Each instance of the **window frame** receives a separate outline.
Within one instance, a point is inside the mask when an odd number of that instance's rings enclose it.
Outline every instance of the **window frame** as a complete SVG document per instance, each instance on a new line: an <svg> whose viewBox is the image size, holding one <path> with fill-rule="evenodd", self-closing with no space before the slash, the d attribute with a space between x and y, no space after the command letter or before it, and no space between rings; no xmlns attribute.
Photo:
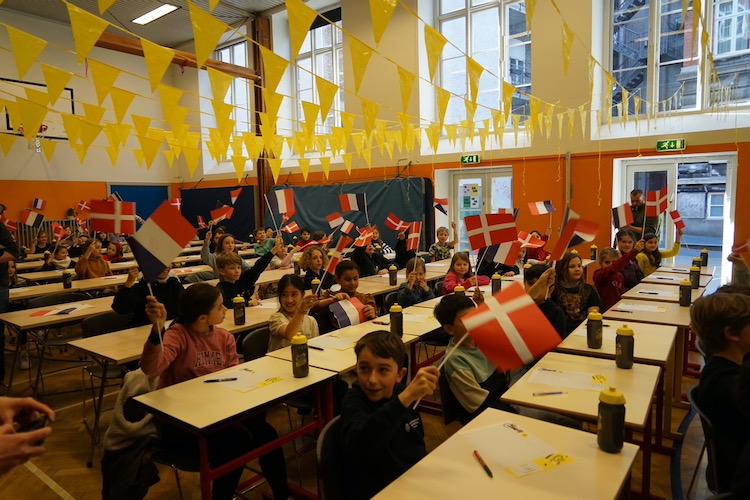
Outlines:
<svg viewBox="0 0 750 500"><path fill-rule="evenodd" d="M706 198L706 220L718 220L723 219L724 215L725 199L726 192L708 192ZM711 214L711 209L714 207L719 207L719 205L722 209L721 215L715 216ZM719 197L721 200L721 205L712 203L712 199L715 197Z"/></svg>
<svg viewBox="0 0 750 500"><path fill-rule="evenodd" d="M232 106L232 117L235 121L234 135L238 135L254 132L253 118L254 114L254 100L253 91L254 85L250 80L238 77L234 77L224 102ZM232 64L237 65L234 61L234 47L244 44L246 65L238 65L249 68L250 54L247 40L243 39L235 39L217 47L214 51L213 55L215 60ZM245 108L240 108L247 111L247 121L245 122L247 129L241 131L237 128L240 122L237 118L237 106L235 96L235 83L238 79L245 80L247 92L247 104ZM229 50L230 60L227 61L219 57L220 51ZM231 158L232 154L230 151L227 158Z"/></svg>

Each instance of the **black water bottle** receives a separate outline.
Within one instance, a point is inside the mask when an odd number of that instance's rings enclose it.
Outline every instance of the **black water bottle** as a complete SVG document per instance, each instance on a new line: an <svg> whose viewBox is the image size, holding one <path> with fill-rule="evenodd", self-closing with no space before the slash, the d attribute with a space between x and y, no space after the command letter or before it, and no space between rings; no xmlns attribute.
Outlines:
<svg viewBox="0 0 750 500"><path fill-rule="evenodd" d="M392 286L396 286L397 284L397 276L398 270L396 266L395 265L391 265L388 269L389 281L389 285Z"/></svg>
<svg viewBox="0 0 750 500"><path fill-rule="evenodd" d="M625 399L624 395L611 386L610 388L600 392L598 410L597 433L597 442L600 449L609 453L619 453L623 446L624 441L625 423Z"/></svg>
<svg viewBox="0 0 750 500"><path fill-rule="evenodd" d="M603 317L601 313L597 312L592 312L588 314L586 329L587 327L587 346L591 349L601 349L603 338Z"/></svg>
<svg viewBox="0 0 750 500"><path fill-rule="evenodd" d="M245 315L245 299L241 296L238 295L232 299L234 321L235 325L244 325L246 320Z"/></svg>
<svg viewBox="0 0 750 500"><path fill-rule="evenodd" d="M300 269L299 262L296 260L294 260L293 263L294 274L297 275L299 275L301 270Z"/></svg>
<svg viewBox="0 0 750 500"><path fill-rule="evenodd" d="M491 278L491 285L492 295L494 295L500 292L502 288L502 279L500 274L498 273L494 273Z"/></svg>
<svg viewBox="0 0 750 500"><path fill-rule="evenodd" d="M598 256L598 247L594 244L593 243L590 247L590 258L592 261L596 261Z"/></svg>
<svg viewBox="0 0 750 500"><path fill-rule="evenodd" d="M72 288L72 274L70 271L66 270L62 272L62 281L63 287L64 289L68 289Z"/></svg>
<svg viewBox="0 0 750 500"><path fill-rule="evenodd" d="M389 311L390 319L390 332L395 335L402 339L403 335L403 310L401 306L397 303L392 305Z"/></svg>
<svg viewBox="0 0 750 500"><path fill-rule="evenodd" d="M692 297L692 291L691 280L685 279L680 282L679 289L679 306L687 307L691 305Z"/></svg>
<svg viewBox="0 0 750 500"><path fill-rule="evenodd" d="M700 267L694 266L690 268L689 278L691 285L691 289L698 289L700 284L700 271L701 273Z"/></svg>
<svg viewBox="0 0 750 500"><path fill-rule="evenodd" d="M291 355L293 370L293 376L296 378L302 378L309 375L309 362L307 337L299 333L291 338Z"/></svg>
<svg viewBox="0 0 750 500"><path fill-rule="evenodd" d="M701 266L703 267L707 267L708 265L709 253L708 249L704 248L703 248L700 253L701 259Z"/></svg>
<svg viewBox="0 0 750 500"><path fill-rule="evenodd" d="M317 278L314 278L311 282L311 289L312 293L317 295L320 296L320 290L321 280Z"/></svg>
<svg viewBox="0 0 750 500"><path fill-rule="evenodd" d="M615 356L616 366L623 369L631 369L634 362L634 331L626 325L621 326L623 327L617 329L616 340L616 351Z"/></svg>

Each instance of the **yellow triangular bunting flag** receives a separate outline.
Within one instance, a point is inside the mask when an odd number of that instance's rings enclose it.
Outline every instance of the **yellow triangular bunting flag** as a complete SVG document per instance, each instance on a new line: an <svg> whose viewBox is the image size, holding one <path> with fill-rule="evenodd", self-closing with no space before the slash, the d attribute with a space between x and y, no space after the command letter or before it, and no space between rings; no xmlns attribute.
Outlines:
<svg viewBox="0 0 750 500"><path fill-rule="evenodd" d="M136 130L137 136L146 136L152 119L150 117L146 117L135 115L131 115L131 119Z"/></svg>
<svg viewBox="0 0 750 500"><path fill-rule="evenodd" d="M78 62L82 64L89 54L105 29L109 26L108 22L84 10L77 7L71 3L66 2L77 53Z"/></svg>
<svg viewBox="0 0 750 500"><path fill-rule="evenodd" d="M105 149L110 160L112 167L115 167L117 163L119 156L120 152L120 148L118 147L110 146Z"/></svg>
<svg viewBox="0 0 750 500"><path fill-rule="evenodd" d="M305 129L308 134L314 133L318 115L319 113L319 106L313 103L303 101L302 104L303 112L305 120Z"/></svg>
<svg viewBox="0 0 750 500"><path fill-rule="evenodd" d="M119 88L113 87L110 92L110 96L113 106L117 123L121 123L125 116L135 97L134 93Z"/></svg>
<svg viewBox="0 0 750 500"><path fill-rule="evenodd" d="M103 127L97 124L91 123L86 120L80 120L80 136L81 142L86 148L90 147L98 135L100 134Z"/></svg>
<svg viewBox="0 0 750 500"><path fill-rule="evenodd" d="M19 78L23 78L31 66L35 63L47 44L45 40L32 35L6 24L9 39L14 57Z"/></svg>
<svg viewBox="0 0 750 500"><path fill-rule="evenodd" d="M351 136L353 128L355 117L352 113L342 112L341 113L342 126L347 136Z"/></svg>
<svg viewBox="0 0 750 500"><path fill-rule="evenodd" d="M372 20L373 35L376 44L379 44L382 37L392 17L397 4L397 0L369 0L370 11Z"/></svg>
<svg viewBox="0 0 750 500"><path fill-rule="evenodd" d="M430 81L434 81L436 73L441 57L443 49L448 40L440 33L429 25L425 24L424 32L426 49L428 60L428 66Z"/></svg>
<svg viewBox="0 0 750 500"><path fill-rule="evenodd" d="M200 160L202 152L200 149L192 148L185 148L183 151L183 155L185 159L188 170L191 177L195 177L195 174L197 170L198 164Z"/></svg>
<svg viewBox="0 0 750 500"><path fill-rule="evenodd" d="M471 101L476 103L477 98L479 89L479 83L484 69L477 61L470 57L467 57L467 72L469 77L470 93Z"/></svg>
<svg viewBox="0 0 750 500"><path fill-rule="evenodd" d="M156 90L160 83L175 54L174 50L169 48L163 47L141 37L141 43L152 92Z"/></svg>
<svg viewBox="0 0 750 500"><path fill-rule="evenodd" d="M32 141L36 136L43 121L48 111L47 107L25 99L17 98L18 111L20 116L20 123L23 124L23 135L28 141Z"/></svg>
<svg viewBox="0 0 750 500"><path fill-rule="evenodd" d="M342 155L342 159L344 164L345 169L349 175L351 175L352 167L352 163L353 157L351 153L347 153Z"/></svg>
<svg viewBox="0 0 750 500"><path fill-rule="evenodd" d="M141 150L143 154L143 158L147 168L151 168L153 162L156 157L159 150L162 144L162 140L142 136L138 136L138 140L141 146Z"/></svg>
<svg viewBox="0 0 750 500"><path fill-rule="evenodd" d="M280 94L271 93L263 92L266 105L266 110L267 114L274 117L278 117L278 112L285 96Z"/></svg>
<svg viewBox="0 0 750 500"><path fill-rule="evenodd" d="M71 143L70 146L76 154L79 160L80 164L84 164L89 148L89 147L82 144Z"/></svg>
<svg viewBox="0 0 750 500"><path fill-rule="evenodd" d="M115 4L117 0L98 0L98 6L100 15L104 15L111 6Z"/></svg>
<svg viewBox="0 0 750 500"><path fill-rule="evenodd" d="M573 31L567 23L563 21L562 28L562 39L563 61L563 66L564 74L568 74L570 66L572 47L575 39L575 35Z"/></svg>
<svg viewBox="0 0 750 500"><path fill-rule="evenodd" d="M64 113L61 115L63 122L63 126L66 132L68 138L71 143L75 143L79 142L80 136L80 121L79 117L71 114Z"/></svg>
<svg viewBox="0 0 750 500"><path fill-rule="evenodd" d="M425 131L428 141L434 153L437 154L442 127L439 123L433 123L426 128Z"/></svg>
<svg viewBox="0 0 750 500"><path fill-rule="evenodd" d="M318 99L320 107L320 112L321 122L325 123L327 117L335 98L338 87L334 84L316 75L316 86L318 95Z"/></svg>
<svg viewBox="0 0 750 500"><path fill-rule="evenodd" d="M291 54L293 58L298 55L302 45L310 30L310 27L317 16L317 12L306 5L300 0L286 0L286 5L289 18L289 34L291 46Z"/></svg>
<svg viewBox="0 0 750 500"><path fill-rule="evenodd" d="M529 32L533 28L532 23L533 25L533 20L536 8L537 0L526 0L525 3L526 10L527 24L526 28Z"/></svg>
<svg viewBox="0 0 750 500"><path fill-rule="evenodd" d="M370 59L373 53L373 49L352 35L347 35L347 41L349 46L354 76L354 85L355 93L358 93L362 82Z"/></svg>
<svg viewBox="0 0 750 500"><path fill-rule="evenodd" d="M98 124L101 120L104 114L105 108L87 103L83 103L84 111L84 115L88 121L94 124Z"/></svg>
<svg viewBox="0 0 750 500"><path fill-rule="evenodd" d="M202 68L205 64L206 60L210 57L224 33L230 30L229 26L217 19L207 12L198 7L192 2L188 1L188 4L194 37L197 67Z"/></svg>
<svg viewBox="0 0 750 500"><path fill-rule="evenodd" d="M72 76L72 73L42 63L42 70L45 82L47 86L50 103L54 105Z"/></svg>
<svg viewBox="0 0 750 500"><path fill-rule="evenodd" d="M211 83L213 98L224 101L228 90L233 82L233 77L225 73L210 67L207 67L208 76Z"/></svg>
<svg viewBox="0 0 750 500"><path fill-rule="evenodd" d="M516 87L511 84L507 82L503 81L503 111L506 116L510 116L512 113L512 103L513 97L516 91Z"/></svg>
<svg viewBox="0 0 750 500"><path fill-rule="evenodd" d="M214 11L221 1L222 0L208 0L209 9L212 13Z"/></svg>
<svg viewBox="0 0 750 500"><path fill-rule="evenodd" d="M451 93L444 89L438 87L436 88L437 96L437 122L442 126L444 123L446 113L449 102L451 97Z"/></svg>
<svg viewBox="0 0 750 500"><path fill-rule="evenodd" d="M449 141L454 148L458 135L458 129L456 124L452 124L450 125L446 125L445 127L446 135Z"/></svg>
<svg viewBox="0 0 750 500"><path fill-rule="evenodd" d="M243 177L244 177L245 167L248 159L243 156L234 154L232 158L232 162L235 170L236 177L238 182L241 182Z"/></svg>
<svg viewBox="0 0 750 500"><path fill-rule="evenodd" d="M44 155L48 162L51 162L58 143L55 141L49 140L41 141L41 147Z"/></svg>
<svg viewBox="0 0 750 500"><path fill-rule="evenodd" d="M101 105L111 89L120 74L120 70L108 65L95 60L89 60L89 68L91 72L93 83L97 96L99 105Z"/></svg>
<svg viewBox="0 0 750 500"><path fill-rule="evenodd" d="M364 98L361 98L361 102L364 119L364 127L366 135L370 135L375 126L375 122L379 111L379 105L374 102Z"/></svg>
<svg viewBox="0 0 750 500"><path fill-rule="evenodd" d="M275 183L277 182L279 177L282 166L282 160L278 158L268 158L267 160Z"/></svg>
<svg viewBox="0 0 750 500"><path fill-rule="evenodd" d="M25 86L24 90L27 98L35 103L46 107L49 103L49 95L45 92L39 91Z"/></svg>
<svg viewBox="0 0 750 500"><path fill-rule="evenodd" d="M399 74L400 87L402 103L402 111L407 114L409 105L415 82L417 78L415 74L397 65L398 76Z"/></svg>
<svg viewBox="0 0 750 500"><path fill-rule="evenodd" d="M320 157L319 159L322 171L326 180L329 178L331 162L331 158L329 157Z"/></svg>
<svg viewBox="0 0 750 500"><path fill-rule="evenodd" d="M304 158L300 158L298 161L301 174L302 174L304 182L305 181L307 181L310 165L310 159Z"/></svg>
<svg viewBox="0 0 750 500"><path fill-rule="evenodd" d="M275 92L281 80L284 73L289 65L289 61L276 54L271 50L260 45L261 55L263 60L263 64L265 77L265 92Z"/></svg>
<svg viewBox="0 0 750 500"><path fill-rule="evenodd" d="M0 133L0 148L5 156L8 155L15 141L17 136L9 134L4 133Z"/></svg>

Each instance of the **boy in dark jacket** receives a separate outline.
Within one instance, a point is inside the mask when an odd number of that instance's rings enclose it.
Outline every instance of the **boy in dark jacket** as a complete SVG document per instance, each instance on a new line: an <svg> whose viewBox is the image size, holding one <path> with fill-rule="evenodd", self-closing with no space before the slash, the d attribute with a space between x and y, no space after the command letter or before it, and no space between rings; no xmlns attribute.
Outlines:
<svg viewBox="0 0 750 500"><path fill-rule="evenodd" d="M112 309L119 314L134 314L130 325L135 326L149 324L145 311L147 301L146 297L150 295L152 290L158 301L166 306L168 320L177 316L180 298L184 289L178 278L169 276L170 268L166 268L158 275L156 280L151 282L151 291L145 279L136 283L140 272L136 267L129 270L127 280L118 290L113 299Z"/></svg>
<svg viewBox="0 0 750 500"><path fill-rule="evenodd" d="M255 284L259 278L261 273L267 268L274 256L279 251L280 247L276 246L272 251L265 254L261 257L257 259L252 267L244 271L241 268L242 260L240 256L234 253L222 253L217 255L216 260L219 276L219 282L216 286L222 291L224 306L230 310L233 306L232 300L235 296L241 296L245 299L247 303L255 302L253 295L255 291Z"/></svg>
<svg viewBox="0 0 750 500"><path fill-rule="evenodd" d="M567 336L567 319L565 314L561 307L555 302L550 299L552 294L551 288L554 284L554 273L549 266L542 264L527 265L528 267L524 266L524 285L527 292L531 289L546 272L550 270L544 279L548 280L546 288L543 283L538 284L544 290L532 297L536 304L561 337L564 338Z"/></svg>
<svg viewBox="0 0 750 500"><path fill-rule="evenodd" d="M406 375L406 353L402 340L386 331L374 331L362 337L355 345L357 380L344 398L341 421L341 433L344 461L344 497L350 499L368 499L372 497L425 456L424 430L420 416L412 408L415 402L435 391L439 375L437 368L431 366L420 369L406 389L399 385Z"/></svg>

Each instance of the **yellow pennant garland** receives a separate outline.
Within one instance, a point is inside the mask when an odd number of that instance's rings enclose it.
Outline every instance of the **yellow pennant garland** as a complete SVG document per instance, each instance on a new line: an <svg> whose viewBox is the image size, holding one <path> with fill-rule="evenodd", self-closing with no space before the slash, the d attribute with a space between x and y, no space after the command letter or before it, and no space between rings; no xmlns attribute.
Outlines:
<svg viewBox="0 0 750 500"><path fill-rule="evenodd" d="M470 57L467 57L467 73L469 77L470 93L471 101L476 103L479 87L479 83L484 69L477 61Z"/></svg>
<svg viewBox="0 0 750 500"><path fill-rule="evenodd" d="M328 179L329 177L331 162L331 158L329 157L324 156L319 158L320 163L322 171L324 175L325 179Z"/></svg>
<svg viewBox="0 0 750 500"><path fill-rule="evenodd" d="M300 158L298 161L299 167L304 181L307 181L310 167L310 159L304 158Z"/></svg>
<svg viewBox="0 0 750 500"><path fill-rule="evenodd" d="M212 93L214 99L224 100L229 89L233 82L233 77L225 73L208 66L207 71L211 85Z"/></svg>
<svg viewBox="0 0 750 500"><path fill-rule="evenodd" d="M263 61L265 77L265 92L275 92L290 62L276 54L271 50L263 46L260 46L261 54Z"/></svg>
<svg viewBox="0 0 750 500"><path fill-rule="evenodd" d="M201 150L196 148L185 148L183 151L183 155L185 159L187 168L189 173L191 177L194 177L197 170L198 164L200 160L201 154Z"/></svg>
<svg viewBox="0 0 750 500"><path fill-rule="evenodd" d="M68 11L79 63L82 63L86 59L101 35L109 25L108 22L70 3L66 3Z"/></svg>
<svg viewBox="0 0 750 500"><path fill-rule="evenodd" d="M111 6L115 4L117 0L98 0L98 7L100 15L104 15L108 10Z"/></svg>
<svg viewBox="0 0 750 500"><path fill-rule="evenodd" d="M351 153L347 153L342 155L342 158L346 172L350 175L351 175L352 167L352 163L353 157Z"/></svg>
<svg viewBox="0 0 750 500"><path fill-rule="evenodd" d="M175 54L174 50L161 46L141 37L141 44L143 51L147 70L152 91L155 91L159 85Z"/></svg>
<svg viewBox="0 0 750 500"><path fill-rule="evenodd" d="M335 98L338 88L336 85L316 75L315 79L318 96L318 100L320 108L320 114L321 122L325 123L330 110Z"/></svg>
<svg viewBox="0 0 750 500"><path fill-rule="evenodd" d="M121 123L125 117L136 95L136 94L119 88L113 87L110 92L110 97L113 105L116 121L117 123Z"/></svg>
<svg viewBox="0 0 750 500"><path fill-rule="evenodd" d="M96 124L100 122L105 112L105 108L87 103L83 103L84 111L84 115L89 122Z"/></svg>
<svg viewBox="0 0 750 500"><path fill-rule="evenodd" d="M305 39L310 31L310 27L317 16L317 12L304 4L302 0L286 0L286 5L289 18L289 29L292 58L297 56Z"/></svg>
<svg viewBox="0 0 750 500"><path fill-rule="evenodd" d="M101 105L109 93L120 73L119 69L113 67L95 60L89 60L89 66L93 83L96 93L99 105Z"/></svg>
<svg viewBox="0 0 750 500"><path fill-rule="evenodd" d="M442 127L439 123L434 123L429 125L425 131L429 143L434 153L437 154Z"/></svg>
<svg viewBox="0 0 750 500"><path fill-rule="evenodd" d="M118 161L120 152L120 148L111 146L110 146L105 149L110 160L112 166L115 167Z"/></svg>
<svg viewBox="0 0 750 500"><path fill-rule="evenodd" d="M209 9L212 13L214 11L221 1L222 0L208 0L208 3Z"/></svg>
<svg viewBox="0 0 750 500"><path fill-rule="evenodd" d="M55 141L49 140L41 141L41 147L44 155L47 161L51 162L55 152L58 143Z"/></svg>
<svg viewBox="0 0 750 500"><path fill-rule="evenodd" d="M16 138L16 136L9 134L4 133L0 133L0 148L5 156L7 156L12 148Z"/></svg>
<svg viewBox="0 0 750 500"><path fill-rule="evenodd" d="M232 162L234 167L236 176L238 183L241 182L243 177L244 177L245 167L248 159L243 156L234 154L232 158Z"/></svg>
<svg viewBox="0 0 750 500"><path fill-rule="evenodd" d="M32 65L35 63L47 44L45 40L32 35L6 24L9 39L14 57L19 78L23 78Z"/></svg>
<svg viewBox="0 0 750 500"><path fill-rule="evenodd" d="M305 129L308 134L312 134L314 133L318 115L320 111L319 106L313 103L303 101L302 104L303 112L305 120Z"/></svg>
<svg viewBox="0 0 750 500"><path fill-rule="evenodd" d="M382 37L392 17L397 4L397 0L369 0L369 4L372 21L373 35L376 44L379 44Z"/></svg>
<svg viewBox="0 0 750 500"><path fill-rule="evenodd" d="M451 93L439 87L436 88L437 96L437 122L442 126L444 123L445 117L451 96Z"/></svg>
<svg viewBox="0 0 750 500"><path fill-rule="evenodd" d="M202 68L213 52L224 33L230 30L228 26L197 6L192 2L188 1L189 10L194 37L197 67Z"/></svg>
<svg viewBox="0 0 750 500"><path fill-rule="evenodd" d="M507 82L503 81L503 111L507 117L512 114L512 102L514 94L517 90L515 86Z"/></svg>
<svg viewBox="0 0 750 500"><path fill-rule="evenodd" d="M400 66L397 66L398 76L399 76L402 105L402 111L407 114L412 93L417 78L415 74L407 70Z"/></svg>
<svg viewBox="0 0 750 500"><path fill-rule="evenodd" d="M72 76L72 73L68 72L46 64L42 64L42 71L45 83L47 87L50 103L54 104L57 100Z"/></svg>
<svg viewBox="0 0 750 500"><path fill-rule="evenodd" d="M428 66L430 81L434 81L436 73L440 60L442 52L447 40L443 35L429 25L425 24L424 31L425 43L428 61Z"/></svg>
<svg viewBox="0 0 750 500"><path fill-rule="evenodd" d="M275 183L277 182L279 177L282 166L282 160L278 158L268 158L267 160Z"/></svg>
<svg viewBox="0 0 750 500"><path fill-rule="evenodd" d="M563 70L565 75L567 75L569 71L570 65L572 48L575 38L575 34L571 28L567 23L563 21L562 26L562 42L563 64Z"/></svg>
<svg viewBox="0 0 750 500"><path fill-rule="evenodd" d="M368 46L355 37L347 34L347 41L349 46L354 76L354 84L355 92L358 93L362 82L370 59L373 53L373 49Z"/></svg>
<svg viewBox="0 0 750 500"><path fill-rule="evenodd" d="M368 137L370 135L375 126L375 122L379 111L379 105L374 102L364 98L361 98L362 110L364 118L364 127L365 133Z"/></svg>
<svg viewBox="0 0 750 500"><path fill-rule="evenodd" d="M20 122L23 126L23 136L29 141L34 140L45 117L48 111L46 105L41 105L33 101L17 98L18 112L20 116Z"/></svg>

